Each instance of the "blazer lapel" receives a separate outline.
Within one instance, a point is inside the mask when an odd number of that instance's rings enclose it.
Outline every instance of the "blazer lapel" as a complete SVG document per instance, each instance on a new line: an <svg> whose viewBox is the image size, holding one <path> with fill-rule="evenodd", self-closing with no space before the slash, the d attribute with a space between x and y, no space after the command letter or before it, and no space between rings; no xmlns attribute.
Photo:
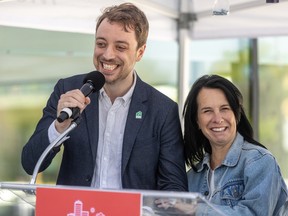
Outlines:
<svg viewBox="0 0 288 216"><path fill-rule="evenodd" d="M88 141L90 145L94 161L95 163L96 159L97 149L98 145L99 129L99 104L98 100L99 96L99 92L97 92L95 93L90 95L91 102L84 111L83 114L85 114L86 119L87 123L88 137Z"/></svg>
<svg viewBox="0 0 288 216"><path fill-rule="evenodd" d="M126 122L126 124L123 141L122 159L122 163L121 170L122 176L129 160L133 146L139 130L143 122L146 115L147 109L147 107L144 102L147 100L147 95L144 86L142 85L143 83L139 77L137 75L137 80L135 88L132 97L128 114Z"/></svg>

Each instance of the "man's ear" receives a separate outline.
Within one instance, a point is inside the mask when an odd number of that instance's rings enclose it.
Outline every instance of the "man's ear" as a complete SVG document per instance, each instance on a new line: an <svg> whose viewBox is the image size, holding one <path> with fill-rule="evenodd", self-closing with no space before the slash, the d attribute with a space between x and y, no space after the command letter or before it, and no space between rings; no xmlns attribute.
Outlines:
<svg viewBox="0 0 288 216"><path fill-rule="evenodd" d="M141 60L144 54L146 48L146 44L144 44L144 45L139 48L138 47L137 54L137 59L136 60L137 62Z"/></svg>

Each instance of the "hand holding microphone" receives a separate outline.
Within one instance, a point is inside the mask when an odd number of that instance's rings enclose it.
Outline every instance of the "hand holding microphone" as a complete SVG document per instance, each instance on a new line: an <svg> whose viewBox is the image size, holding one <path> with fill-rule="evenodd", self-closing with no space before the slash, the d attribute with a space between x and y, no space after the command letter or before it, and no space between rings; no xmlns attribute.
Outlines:
<svg viewBox="0 0 288 216"><path fill-rule="evenodd" d="M79 115L86 107L90 102L90 101L89 97L85 97L83 93L82 93L80 89L76 89L68 91L66 93L61 95L59 101L58 100L57 113L57 122L62 123L68 119L72 121L72 120L77 118Z"/></svg>
<svg viewBox="0 0 288 216"><path fill-rule="evenodd" d="M70 91L65 94L61 95L61 97L58 104L58 110L62 108L59 115L58 114L57 121L60 123L64 122L65 120L70 118L73 119L77 118L80 114L80 110L83 110L90 102L90 98L86 98L92 93L100 90L103 86L105 82L105 78L103 74L101 72L97 71L93 71L89 73L88 73L83 82L84 83L80 90L74 90ZM85 98L82 98L84 94Z"/></svg>

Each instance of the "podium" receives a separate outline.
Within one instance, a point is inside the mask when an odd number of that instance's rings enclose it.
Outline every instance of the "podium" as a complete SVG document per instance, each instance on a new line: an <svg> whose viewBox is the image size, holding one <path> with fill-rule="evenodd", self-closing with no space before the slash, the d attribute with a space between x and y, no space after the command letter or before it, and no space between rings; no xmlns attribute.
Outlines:
<svg viewBox="0 0 288 216"><path fill-rule="evenodd" d="M141 190L101 190L88 187L77 187L53 185L42 185L19 183L2 182L0 185L0 216L35 216L44 216L49 215L58 216L112 216L116 215L143 216L156 216L161 215L165 216L199 215L209 212L209 215L218 216L225 215L201 196L202 194L186 192L173 192Z"/></svg>
<svg viewBox="0 0 288 216"><path fill-rule="evenodd" d="M35 166L30 184L22 183L0 182L0 216L86 216L161 216L204 215L223 216L223 214L198 193L183 192L138 190L107 190L97 189L90 187L84 187L52 185L44 185L36 184L36 180L41 165L48 154L54 147L59 145L68 138L68 134L79 125L81 118L78 116L64 132L47 147L38 160Z"/></svg>

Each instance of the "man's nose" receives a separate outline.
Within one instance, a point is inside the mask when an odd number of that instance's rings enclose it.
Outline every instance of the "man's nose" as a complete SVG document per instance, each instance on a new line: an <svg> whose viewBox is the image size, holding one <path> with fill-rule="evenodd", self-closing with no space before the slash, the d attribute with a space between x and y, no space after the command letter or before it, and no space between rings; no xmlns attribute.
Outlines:
<svg viewBox="0 0 288 216"><path fill-rule="evenodd" d="M115 56L115 52L113 47L111 46L107 46L107 47L104 52L103 55L103 57L107 60L113 59Z"/></svg>

